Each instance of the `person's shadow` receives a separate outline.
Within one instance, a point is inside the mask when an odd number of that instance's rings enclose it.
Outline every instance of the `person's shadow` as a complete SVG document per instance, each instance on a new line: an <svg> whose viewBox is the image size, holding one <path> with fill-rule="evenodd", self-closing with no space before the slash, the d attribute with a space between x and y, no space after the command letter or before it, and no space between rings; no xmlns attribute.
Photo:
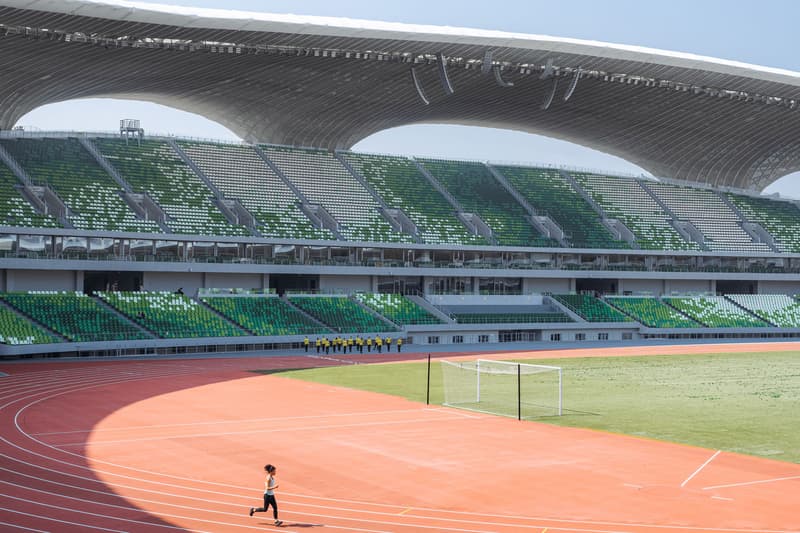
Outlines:
<svg viewBox="0 0 800 533"><path fill-rule="evenodd" d="M324 527L324 524L301 523L297 522L289 522L285 521L279 526L275 526L271 523L266 523L261 525L270 525L274 527L287 528L287 527L298 528L307 528Z"/></svg>

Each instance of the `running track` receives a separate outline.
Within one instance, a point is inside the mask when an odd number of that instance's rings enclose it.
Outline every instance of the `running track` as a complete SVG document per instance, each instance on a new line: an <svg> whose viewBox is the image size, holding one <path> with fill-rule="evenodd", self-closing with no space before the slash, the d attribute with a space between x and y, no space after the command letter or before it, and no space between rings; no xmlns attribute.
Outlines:
<svg viewBox="0 0 800 533"><path fill-rule="evenodd" d="M279 465L282 531L443 532L573 531L596 532L800 531L800 465L584 430L555 427L420 405L393 397L251 373L253 369L278 369L343 364L334 359L291 356L264 358L0 364L0 410L0 531L99 531L214 532L278 531L266 515L247 516L248 507L260 505L264 461ZM681 353L699 348L683 346L655 348L665 353ZM377 357L341 356L366 363ZM584 349L561 355L591 354Z"/></svg>

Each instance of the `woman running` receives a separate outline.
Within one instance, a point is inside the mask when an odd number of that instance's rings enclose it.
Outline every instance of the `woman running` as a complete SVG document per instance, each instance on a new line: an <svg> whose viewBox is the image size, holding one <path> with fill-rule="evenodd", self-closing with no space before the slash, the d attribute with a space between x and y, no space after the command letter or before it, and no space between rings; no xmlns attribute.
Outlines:
<svg viewBox="0 0 800 533"><path fill-rule="evenodd" d="M272 505L275 522L274 523L275 526L280 526L283 522L278 519L278 506L274 494L274 490L278 488L279 486L275 477L276 471L276 467L268 463L263 469L268 473L265 482L264 502L263 507L257 508L250 508L249 513L251 517L256 512L267 512L270 505Z"/></svg>

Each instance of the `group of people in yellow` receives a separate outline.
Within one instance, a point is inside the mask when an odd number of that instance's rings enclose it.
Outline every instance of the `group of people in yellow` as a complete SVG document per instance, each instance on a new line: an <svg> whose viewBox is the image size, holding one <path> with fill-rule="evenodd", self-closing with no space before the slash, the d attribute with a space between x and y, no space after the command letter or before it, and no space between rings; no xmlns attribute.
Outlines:
<svg viewBox="0 0 800 533"><path fill-rule="evenodd" d="M374 346L376 352L381 353L385 345L387 352L391 351L391 347L394 342L397 352L401 351L403 342L402 338L393 339L390 337L381 338L378 334L374 338L368 336L364 337L358 336L346 338L338 336L331 339L324 337L317 337L314 341L317 354L324 353L328 354L332 350L335 352L347 353L348 352L352 353L354 348L360 353L364 353L365 347L368 352L372 352ZM308 352L312 341L308 337L304 337L303 344L306 352Z"/></svg>

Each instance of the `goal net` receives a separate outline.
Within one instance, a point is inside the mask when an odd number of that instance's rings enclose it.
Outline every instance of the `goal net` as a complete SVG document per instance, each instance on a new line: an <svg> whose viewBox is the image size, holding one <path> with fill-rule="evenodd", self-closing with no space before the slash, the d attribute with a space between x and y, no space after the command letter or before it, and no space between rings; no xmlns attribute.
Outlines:
<svg viewBox="0 0 800 533"><path fill-rule="evenodd" d="M462 361L457 362L441 360L445 400L444 404L448 406L521 419L527 419L561 415L563 402L562 371L560 367L486 360Z"/></svg>

